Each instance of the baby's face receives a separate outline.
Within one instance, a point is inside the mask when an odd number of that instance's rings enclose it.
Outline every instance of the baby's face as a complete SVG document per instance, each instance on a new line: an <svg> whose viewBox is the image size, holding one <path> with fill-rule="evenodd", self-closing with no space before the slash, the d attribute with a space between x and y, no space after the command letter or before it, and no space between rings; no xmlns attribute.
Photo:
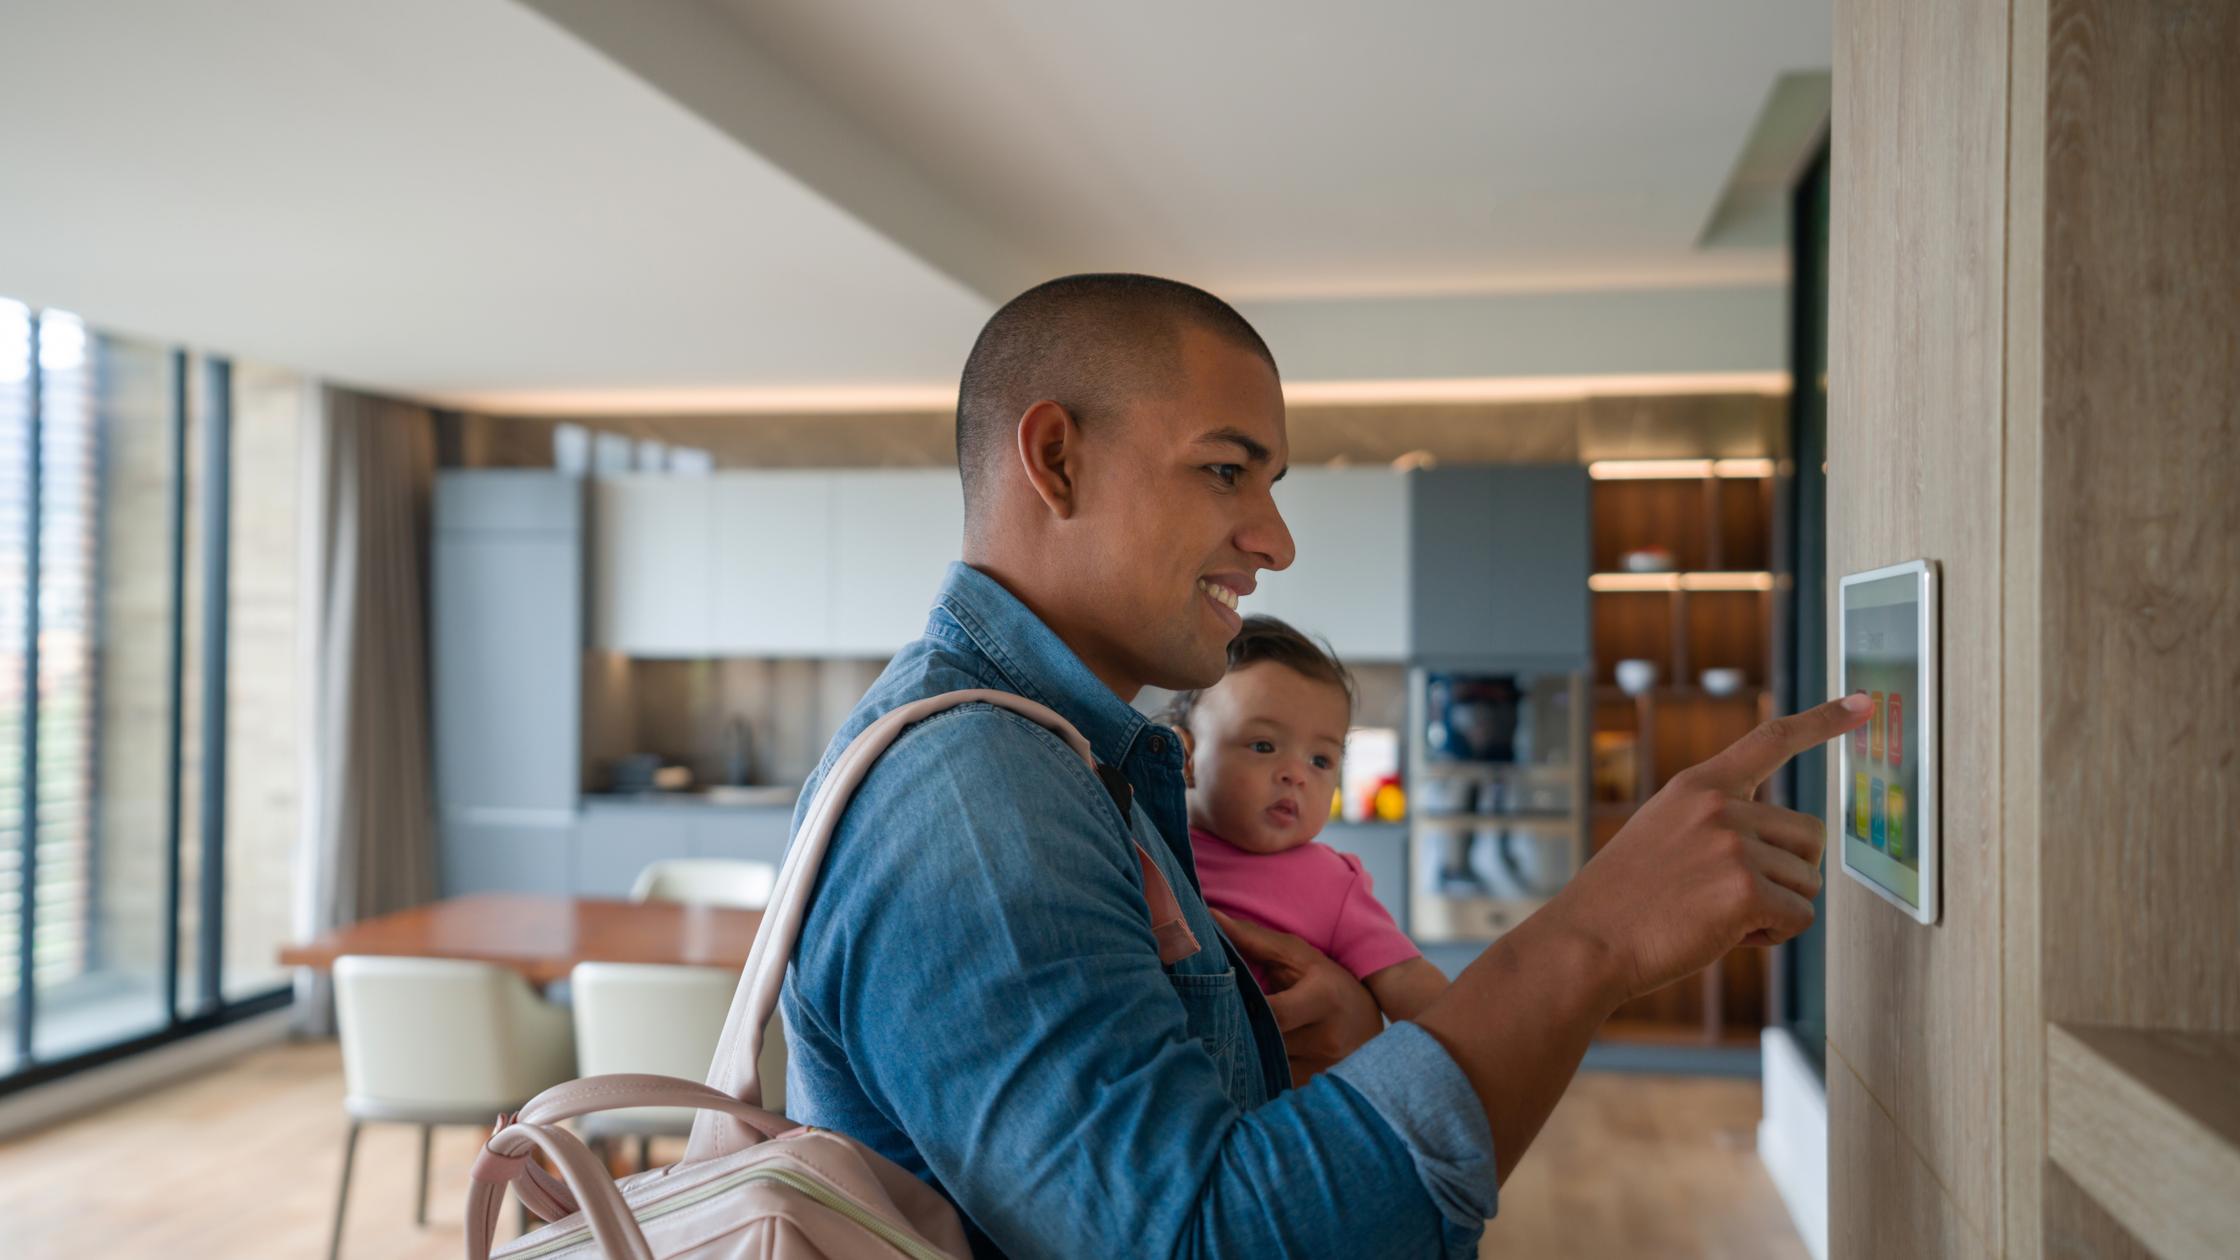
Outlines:
<svg viewBox="0 0 2240 1260"><path fill-rule="evenodd" d="M1261 661L1235 671L1200 696L1190 720L1194 785L1189 795L1191 824L1213 832L1237 847L1259 853L1279 852L1311 841L1327 822L1351 714L1345 690L1333 684L1313 679L1275 662Z"/></svg>

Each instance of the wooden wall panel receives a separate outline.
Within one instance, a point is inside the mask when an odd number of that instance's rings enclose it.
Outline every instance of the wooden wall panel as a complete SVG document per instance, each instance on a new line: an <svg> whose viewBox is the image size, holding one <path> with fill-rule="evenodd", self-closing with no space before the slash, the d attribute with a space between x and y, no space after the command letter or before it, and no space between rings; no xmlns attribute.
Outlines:
<svg viewBox="0 0 2240 1260"><path fill-rule="evenodd" d="M1915 1260L1988 1257L1996 1254L1981 1228L1970 1221L1889 1114L1840 1055L1832 1052L1827 1062L1830 1156L1829 1246L1831 1256ZM1847 1174L1873 1193L1844 1193Z"/></svg>
<svg viewBox="0 0 2240 1260"><path fill-rule="evenodd" d="M2044 434L2044 897L2068 922L2045 940L2046 1019L2240 1032L2240 734L2240 185L2240 5L2161 4L2149 21L2113 0L2056 0L2052 7L2046 150Z"/></svg>
<svg viewBox="0 0 2240 1260"><path fill-rule="evenodd" d="M1924 0L1851 0L1836 7L1830 280L1829 566L1832 576L1926 555L1942 565L1944 584L1942 731L1943 922L1918 926L1838 872L1831 875L1829 906L1831 1132L1839 1135L1830 1177L1834 1219L1852 1222L1900 1210L1921 1179L1943 1188L1942 1198L1919 1196L1917 1228L1939 1245L1959 1236L1961 1217L1977 1248L1999 1249L2002 1221L2000 1028L2001 964L2000 880L2001 516L2007 27L2005 5ZM1837 1256L1917 1254L1855 1232L1835 1232ZM1896 1150L1923 1166L1917 1175L1895 1171Z"/></svg>
<svg viewBox="0 0 2240 1260"><path fill-rule="evenodd" d="M2001 796L2003 807L2001 1037L2005 1245L2009 1255L2034 1258L2044 1252L2042 1202L2048 1165L2044 1111L2045 1024L2041 1001L2039 860L2040 740L2044 693L2038 601L2041 571L2041 440L2044 102L2046 0L2014 0L2010 58L2009 195L2007 302L2007 413L2004 484L2004 653L2007 684L2002 691Z"/></svg>

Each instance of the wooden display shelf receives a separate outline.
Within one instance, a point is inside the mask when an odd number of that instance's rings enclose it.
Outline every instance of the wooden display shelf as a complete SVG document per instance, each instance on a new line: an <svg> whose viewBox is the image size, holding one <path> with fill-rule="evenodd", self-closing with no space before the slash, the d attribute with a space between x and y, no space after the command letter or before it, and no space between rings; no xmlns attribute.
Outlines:
<svg viewBox="0 0 2240 1260"><path fill-rule="evenodd" d="M2047 1029L2047 1134L2050 1157L2098 1204L2158 1256L2228 1256L2240 1234L2240 1035L2055 1024Z"/></svg>
<svg viewBox="0 0 2240 1260"><path fill-rule="evenodd" d="M1631 736L1632 773L1613 768L1635 799L1594 801L1588 817L1589 855L1610 842L1647 797L1681 770L1708 759L1771 714L1778 575L1772 574L1774 481L1771 475L1719 476L1713 460L1702 459L1698 476L1600 476L1594 483L1591 600L1596 684L1590 702L1598 736ZM1693 1044L1754 1043L1766 1016L1770 985L1766 950L1739 950L1704 971L1625 1005L1611 1027L1621 1039ZM1636 696L1614 686L1616 662L1634 657L1656 662L1660 684ZM1625 553L1648 548L1664 550L1675 572L1651 574L1624 573ZM1715 696L1698 683L1702 670L1739 668L1746 684L1733 693Z"/></svg>

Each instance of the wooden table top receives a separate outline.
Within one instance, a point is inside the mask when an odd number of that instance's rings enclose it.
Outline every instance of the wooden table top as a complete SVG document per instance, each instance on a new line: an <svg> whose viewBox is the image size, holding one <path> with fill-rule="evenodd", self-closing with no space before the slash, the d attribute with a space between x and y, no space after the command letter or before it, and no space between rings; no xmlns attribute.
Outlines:
<svg viewBox="0 0 2240 1260"><path fill-rule="evenodd" d="M565 978L577 962L589 961L743 967L762 916L760 912L665 902L637 902L526 894L484 894L439 901L366 920L280 950L280 963L327 970L338 956L353 954L454 958L489 962L513 969L538 986Z"/></svg>

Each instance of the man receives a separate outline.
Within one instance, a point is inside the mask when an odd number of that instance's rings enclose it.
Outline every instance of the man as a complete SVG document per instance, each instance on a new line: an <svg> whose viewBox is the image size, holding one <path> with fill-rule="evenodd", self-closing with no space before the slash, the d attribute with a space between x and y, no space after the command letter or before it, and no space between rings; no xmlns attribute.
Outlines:
<svg viewBox="0 0 2240 1260"><path fill-rule="evenodd" d="M960 688L1001 688L1040 701L1073 722L1114 777L1105 783L1043 728L986 704L948 711L906 731L862 783L829 851L785 992L793 1117L850 1134L938 1187L955 1202L981 1255L1472 1256L1498 1189L1575 1072L1594 1029L1622 1001L1697 969L1740 943L1784 940L1810 924L1822 840L1817 821L1749 799L1792 753L1853 728L1864 716L1837 704L1773 724L1666 786L1549 906L1494 944L1418 1020L1382 1029L1373 1003L1352 977L1296 940L1234 924L1225 939L1195 890L1178 741L1128 706L1141 687L1198 688L1217 681L1256 572L1287 567L1294 549L1270 493L1288 460L1283 401L1272 356L1244 319L1208 293L1148 276L1075 276L1030 289L991 318L965 365L958 407L958 452L966 505L964 563L952 566L921 639L896 657L832 742L834 754L877 715L907 701ZM1165 965L1148 917L1137 846L1159 865L1201 949ZM1336 1065L1293 1090L1280 1025L1297 1054ZM1235 950L1264 959L1279 991L1264 999Z"/></svg>

